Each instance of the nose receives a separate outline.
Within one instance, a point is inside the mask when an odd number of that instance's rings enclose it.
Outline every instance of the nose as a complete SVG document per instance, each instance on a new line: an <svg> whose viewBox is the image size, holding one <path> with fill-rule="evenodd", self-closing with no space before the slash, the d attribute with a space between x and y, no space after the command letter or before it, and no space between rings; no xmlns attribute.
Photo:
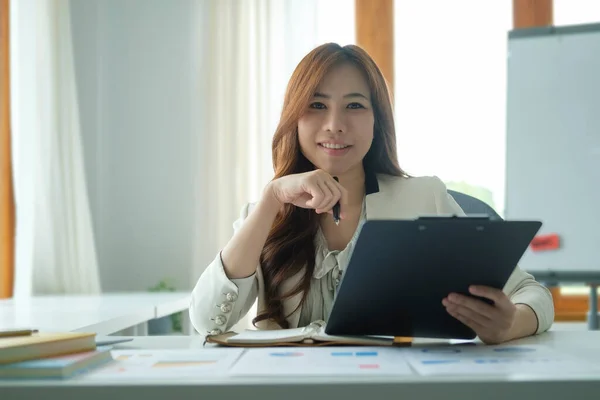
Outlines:
<svg viewBox="0 0 600 400"><path fill-rule="evenodd" d="M330 110L327 116L324 127L325 131L335 133L344 133L346 130L346 128L343 114L341 112L334 110Z"/></svg>

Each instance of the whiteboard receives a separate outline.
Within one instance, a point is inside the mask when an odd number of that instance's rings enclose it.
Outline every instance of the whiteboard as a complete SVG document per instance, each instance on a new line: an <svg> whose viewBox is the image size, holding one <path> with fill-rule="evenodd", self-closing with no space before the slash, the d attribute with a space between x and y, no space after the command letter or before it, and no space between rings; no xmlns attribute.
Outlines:
<svg viewBox="0 0 600 400"><path fill-rule="evenodd" d="M561 236L561 249L534 253L529 248L519 264L524 270L535 271L551 269L558 270L600 271L600 24L594 24L510 32L508 38L507 81L506 201L505 218L510 219L538 219L544 222L539 234L555 233Z"/></svg>

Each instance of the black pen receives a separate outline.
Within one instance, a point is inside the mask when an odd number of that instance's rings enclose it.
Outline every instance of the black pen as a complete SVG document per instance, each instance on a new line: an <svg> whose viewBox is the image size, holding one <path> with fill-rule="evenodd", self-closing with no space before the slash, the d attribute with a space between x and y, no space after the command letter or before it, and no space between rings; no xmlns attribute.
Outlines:
<svg viewBox="0 0 600 400"><path fill-rule="evenodd" d="M334 221L336 225L339 225L340 219L340 203L339 201L334 205L333 210L333 215ZM333 177L333 179L337 182L339 182L339 179L337 177Z"/></svg>

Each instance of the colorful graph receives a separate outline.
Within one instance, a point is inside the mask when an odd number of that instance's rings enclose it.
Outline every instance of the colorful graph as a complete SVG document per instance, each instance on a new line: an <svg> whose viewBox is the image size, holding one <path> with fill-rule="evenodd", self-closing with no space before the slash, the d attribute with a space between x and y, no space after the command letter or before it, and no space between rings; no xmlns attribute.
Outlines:
<svg viewBox="0 0 600 400"><path fill-rule="evenodd" d="M339 361L331 365L341 366L342 365L346 367L351 366L345 363L337 365L342 359L355 359L359 362L352 362L352 368L357 368L363 370L377 370L381 368L379 363L362 362L363 358L365 362L370 357L378 357L379 353L376 351L368 350L362 351L333 351L329 352L330 360L335 359L340 359ZM276 352L269 352L269 357L276 357L284 359L300 358L307 359L302 356L308 356L308 359L312 360L313 353L306 354L306 352L292 351L278 351ZM303 361L312 363L317 362L320 362L315 359L314 361ZM327 363L326 359L321 359L321 362ZM361 358L361 362L357 360ZM286 364L291 361L286 362Z"/></svg>
<svg viewBox="0 0 600 400"><path fill-rule="evenodd" d="M378 351L358 351L354 352L348 351L334 351L329 354L333 357L378 357ZM359 369L366 370L380 369L380 364L376 363L372 363L366 364L361 363L357 365Z"/></svg>
<svg viewBox="0 0 600 400"><path fill-rule="evenodd" d="M272 352L271 351L270 356L279 357L299 357L304 356L304 353L300 352Z"/></svg>
<svg viewBox="0 0 600 400"><path fill-rule="evenodd" d="M441 347L439 348L426 348L421 350L423 353L436 354L461 353L461 350L458 348L445 347Z"/></svg>
<svg viewBox="0 0 600 400"><path fill-rule="evenodd" d="M378 352L374 351L370 352L355 352L356 356L360 357L373 356L377 356L378 354Z"/></svg>
<svg viewBox="0 0 600 400"><path fill-rule="evenodd" d="M248 349L230 371L230 375L249 376L313 376L334 375L338 376L403 375L411 375L415 372L408 365L404 352L397 349L373 346L338 346L334 347L316 346L314 347L272 348L262 348Z"/></svg>
<svg viewBox="0 0 600 400"><path fill-rule="evenodd" d="M138 358L149 358L153 357L153 355L149 353L144 353L142 354L122 354L118 355L115 359L120 361L124 361L129 359L133 357Z"/></svg>
<svg viewBox="0 0 600 400"><path fill-rule="evenodd" d="M497 352L535 352L536 350L535 348L525 347L501 347L499 348L495 348L494 351Z"/></svg>
<svg viewBox="0 0 600 400"><path fill-rule="evenodd" d="M560 361L560 359L550 359L546 358L534 359L522 359L502 358L498 359L492 358L487 359L478 359L474 360L475 363L480 364L489 364L512 363L547 363L555 361Z"/></svg>
<svg viewBox="0 0 600 400"><path fill-rule="evenodd" d="M378 356L378 352L374 351L360 351L358 352L331 352L331 356L338 357L350 357L354 356L361 357L374 357Z"/></svg>
<svg viewBox="0 0 600 400"><path fill-rule="evenodd" d="M379 369L380 367L380 365L378 364L360 364L359 367L359 369Z"/></svg>

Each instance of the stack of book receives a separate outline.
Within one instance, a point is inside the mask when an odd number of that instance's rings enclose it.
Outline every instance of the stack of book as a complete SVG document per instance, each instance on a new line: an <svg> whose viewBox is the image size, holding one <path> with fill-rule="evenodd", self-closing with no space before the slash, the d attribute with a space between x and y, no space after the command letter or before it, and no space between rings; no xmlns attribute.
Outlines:
<svg viewBox="0 0 600 400"><path fill-rule="evenodd" d="M0 332L0 378L67 378L96 367L112 359L109 347L96 347L95 333L59 332L40 332L28 330Z"/></svg>

